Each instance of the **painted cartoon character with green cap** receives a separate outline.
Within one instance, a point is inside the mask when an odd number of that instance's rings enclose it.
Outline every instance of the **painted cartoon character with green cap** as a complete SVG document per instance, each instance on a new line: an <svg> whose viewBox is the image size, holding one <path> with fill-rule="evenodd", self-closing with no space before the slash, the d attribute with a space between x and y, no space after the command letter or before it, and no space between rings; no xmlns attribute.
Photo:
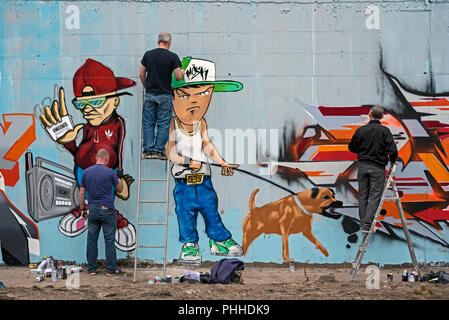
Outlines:
<svg viewBox="0 0 449 320"><path fill-rule="evenodd" d="M208 109L213 92L233 92L241 90L243 86L240 82L223 80L219 81L215 80L215 63L207 60L188 57L183 59L181 69L185 71L184 78L177 81L173 75L172 80L173 107L175 115L172 119L170 127L169 150L170 160L174 162L171 170L176 183L174 195L180 235L179 240L183 244L180 257L181 264L196 265L201 264L201 254L198 246L197 217L200 212L204 218L211 254L225 256L241 256L243 252L242 247L233 240L231 234L224 225L218 211L218 198L212 185L209 161L222 166L222 175L233 175L236 164L230 164L223 160L209 139L207 131L207 124L204 116Z"/></svg>

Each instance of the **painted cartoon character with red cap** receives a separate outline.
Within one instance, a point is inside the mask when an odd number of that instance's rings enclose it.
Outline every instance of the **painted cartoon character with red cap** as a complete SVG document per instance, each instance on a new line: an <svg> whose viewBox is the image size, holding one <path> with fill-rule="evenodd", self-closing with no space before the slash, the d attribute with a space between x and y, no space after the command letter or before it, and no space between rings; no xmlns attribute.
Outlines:
<svg viewBox="0 0 449 320"><path fill-rule="evenodd" d="M96 163L95 157L98 150L103 148L109 151L110 159L108 166L118 172L123 173L122 160L122 153L125 134L125 123L123 118L115 112L120 102L120 95L132 95L127 92L117 92L137 84L131 79L115 76L112 70L99 62L88 58L85 63L77 70L73 78L73 89L75 97L72 101L75 108L80 110L87 123L73 125L71 118L67 112L64 89L60 86L59 93L59 101L54 100L51 107L45 107L43 112L40 116L41 120L52 139L66 148L74 157L74 174L79 185L84 170ZM117 220L116 246L118 250L127 251L135 249L135 227L116 210ZM79 235L87 229L87 221L82 217L79 207L60 219L59 228L60 232L67 236L72 237ZM115 191L115 195L124 200L129 199L129 187L134 180L131 176L120 174L124 187L122 192ZM76 140L78 133L82 129L82 141L77 145ZM86 206L88 209L87 196L86 196Z"/></svg>

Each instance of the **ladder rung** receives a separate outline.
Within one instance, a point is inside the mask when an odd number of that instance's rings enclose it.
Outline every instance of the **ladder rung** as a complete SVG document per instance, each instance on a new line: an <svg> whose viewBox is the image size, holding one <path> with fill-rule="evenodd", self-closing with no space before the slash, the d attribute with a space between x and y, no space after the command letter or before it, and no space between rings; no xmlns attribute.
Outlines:
<svg viewBox="0 0 449 320"><path fill-rule="evenodd" d="M165 248L165 246L159 245L139 245L136 247L141 248Z"/></svg>
<svg viewBox="0 0 449 320"><path fill-rule="evenodd" d="M167 181L167 179L140 179L140 181Z"/></svg>
<svg viewBox="0 0 449 320"><path fill-rule="evenodd" d="M141 200L141 201L138 202L140 203L167 203L167 201L145 201Z"/></svg>
<svg viewBox="0 0 449 320"><path fill-rule="evenodd" d="M139 225L148 226L164 225L166 225L166 223L148 223L142 222L144 223L139 223Z"/></svg>

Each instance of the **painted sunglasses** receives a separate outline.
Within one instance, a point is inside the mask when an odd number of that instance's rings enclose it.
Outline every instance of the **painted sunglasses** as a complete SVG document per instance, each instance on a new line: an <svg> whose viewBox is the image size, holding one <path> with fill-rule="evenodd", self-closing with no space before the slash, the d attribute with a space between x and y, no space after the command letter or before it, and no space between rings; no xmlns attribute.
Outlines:
<svg viewBox="0 0 449 320"><path fill-rule="evenodd" d="M73 106L74 105L76 109L82 109L86 107L88 105L92 106L94 108L99 108L103 106L107 99L124 95L133 95L127 92L123 92L123 93L116 94L102 97L88 99L76 100L78 98L74 98L72 101Z"/></svg>

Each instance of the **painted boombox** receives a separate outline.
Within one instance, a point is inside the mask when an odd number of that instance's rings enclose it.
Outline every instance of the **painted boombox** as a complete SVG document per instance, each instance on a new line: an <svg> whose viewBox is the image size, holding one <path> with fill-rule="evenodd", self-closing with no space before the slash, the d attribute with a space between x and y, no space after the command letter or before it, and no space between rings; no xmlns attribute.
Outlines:
<svg viewBox="0 0 449 320"><path fill-rule="evenodd" d="M41 158L36 158L36 163L34 166L31 152L27 150L26 155L26 184L28 211L30 215L35 221L39 221L67 214L79 206L79 188L76 180L73 178L49 168L48 165L66 172L73 174L72 170L57 163Z"/></svg>

